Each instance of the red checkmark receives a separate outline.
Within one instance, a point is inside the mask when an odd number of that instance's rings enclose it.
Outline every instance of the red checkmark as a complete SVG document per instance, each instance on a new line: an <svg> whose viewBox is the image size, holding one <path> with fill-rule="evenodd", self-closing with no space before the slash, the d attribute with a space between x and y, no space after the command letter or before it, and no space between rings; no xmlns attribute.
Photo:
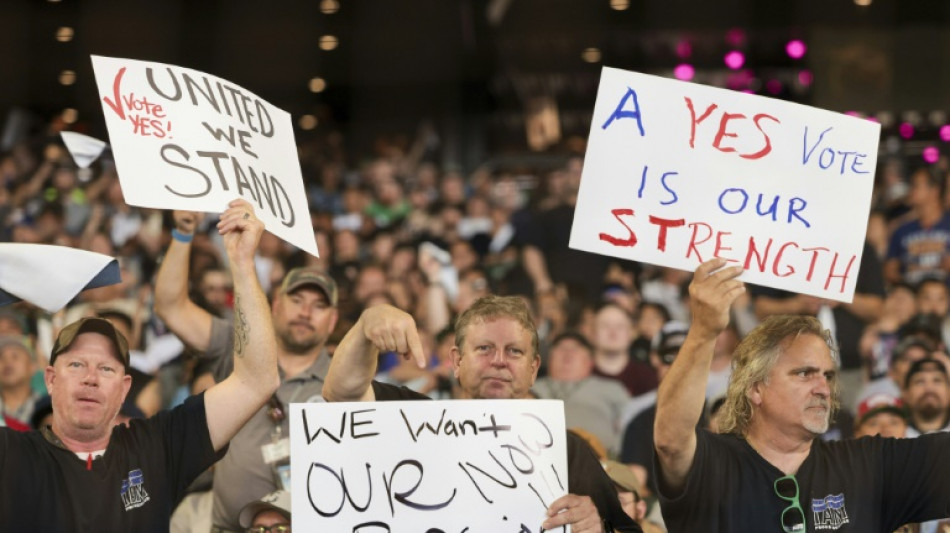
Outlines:
<svg viewBox="0 0 950 533"><path fill-rule="evenodd" d="M120 90L121 80L126 70L126 67L122 67L118 72L115 78L113 87L114 93L114 102L107 97L103 97L104 102L110 106L123 121L126 117L121 103Z"/></svg>

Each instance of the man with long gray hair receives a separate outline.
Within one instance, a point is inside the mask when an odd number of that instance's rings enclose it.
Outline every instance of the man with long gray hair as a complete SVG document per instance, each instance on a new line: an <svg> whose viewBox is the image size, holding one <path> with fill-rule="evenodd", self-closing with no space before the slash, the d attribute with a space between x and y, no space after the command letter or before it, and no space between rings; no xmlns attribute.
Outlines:
<svg viewBox="0 0 950 533"><path fill-rule="evenodd" d="M692 324L678 356L659 389L654 440L660 502L669 532L787 531L891 532L903 524L945 516L950 497L950 455L944 452L950 444L950 434L928 435L912 440L873 437L828 443L816 438L826 431L838 403L837 378L838 362L827 333L813 317L790 315L771 316L746 336L736 350L731 377L718 435L695 429L703 408L705 389L717 335L728 325L730 305L746 290L737 278L742 272L741 266L726 267L726 259L715 259L700 265L689 288Z"/></svg>

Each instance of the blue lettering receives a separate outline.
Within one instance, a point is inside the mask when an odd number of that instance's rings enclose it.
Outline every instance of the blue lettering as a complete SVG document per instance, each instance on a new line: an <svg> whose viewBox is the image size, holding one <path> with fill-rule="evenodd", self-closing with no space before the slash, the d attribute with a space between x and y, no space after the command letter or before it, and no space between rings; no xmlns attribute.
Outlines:
<svg viewBox="0 0 950 533"><path fill-rule="evenodd" d="M648 166L645 165L642 173L640 186L638 192L638 198L641 199L643 198L643 192L645 188L646 178L647 178Z"/></svg>
<svg viewBox="0 0 950 533"><path fill-rule="evenodd" d="M820 154L818 163L821 168L825 169L829 168L834 161L835 155L833 150L829 148L825 148ZM824 157L826 154L830 154L831 158L826 164L824 163L825 159Z"/></svg>
<svg viewBox="0 0 950 533"><path fill-rule="evenodd" d="M840 150L836 152L842 156L841 163L841 167L840 174L843 175L845 171L848 155L853 155L857 152L850 151L852 152L840 151Z"/></svg>
<svg viewBox="0 0 950 533"><path fill-rule="evenodd" d="M797 218L804 224L806 228L810 228L810 223L801 216L797 214L806 208L807 204L805 200L798 197L794 197L789 200L788 224L791 223L793 218Z"/></svg>
<svg viewBox="0 0 950 533"><path fill-rule="evenodd" d="M818 140L814 143L810 149L808 149L808 128L806 125L803 141L803 159L802 164L807 164L814 151L821 142L826 134L834 128L830 127L823 131L820 135Z"/></svg>
<svg viewBox="0 0 950 533"><path fill-rule="evenodd" d="M602 129L605 129L615 120L623 118L632 118L636 119L641 136L645 136L645 133L641 118L641 113L636 92L631 88L628 87L628 91L623 97L614 111L602 126ZM635 111L623 110L629 99L632 99Z"/></svg>
<svg viewBox="0 0 950 533"><path fill-rule="evenodd" d="M864 160L868 155L861 153L857 153L852 161L851 171L857 174L867 174L870 172L867 170L860 170L857 168L863 166Z"/></svg>
<svg viewBox="0 0 950 533"><path fill-rule="evenodd" d="M757 201L756 210L758 215L762 216L771 215L772 220L775 221L777 220L777 204L779 200L779 195L775 196L771 205L767 210L763 212L762 205L763 195L760 193Z"/></svg>
<svg viewBox="0 0 950 533"><path fill-rule="evenodd" d="M718 201L719 207L725 212L731 214L736 214L742 212L746 207L748 200L748 195L742 188L731 188L723 191L720 195ZM724 197L728 194L735 192L741 193L742 197L741 205L738 209L732 210L727 209L723 202Z"/></svg>
<svg viewBox="0 0 950 533"><path fill-rule="evenodd" d="M678 175L678 172L667 172L662 175L661 179L661 183L664 189L672 195L672 199L665 201L660 201L661 205L669 205L674 203L678 201L678 196L672 188L667 184L666 179L669 176L673 176Z"/></svg>

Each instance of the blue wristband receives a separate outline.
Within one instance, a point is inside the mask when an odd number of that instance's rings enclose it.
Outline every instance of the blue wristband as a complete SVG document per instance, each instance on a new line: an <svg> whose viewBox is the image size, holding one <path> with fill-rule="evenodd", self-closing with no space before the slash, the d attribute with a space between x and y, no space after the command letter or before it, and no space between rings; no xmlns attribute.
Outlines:
<svg viewBox="0 0 950 533"><path fill-rule="evenodd" d="M171 232L172 237L176 240L183 243L190 243L193 239L193 234L184 234L173 228Z"/></svg>

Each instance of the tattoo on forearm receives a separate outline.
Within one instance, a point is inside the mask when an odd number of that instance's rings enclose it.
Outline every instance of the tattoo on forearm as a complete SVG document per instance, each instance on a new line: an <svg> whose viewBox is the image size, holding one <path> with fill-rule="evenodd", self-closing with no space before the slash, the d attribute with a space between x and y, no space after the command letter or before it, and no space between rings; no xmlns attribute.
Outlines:
<svg viewBox="0 0 950 533"><path fill-rule="evenodd" d="M246 315L242 309L240 297L237 297L234 304L235 314L234 347L235 357L243 357L245 354L245 349L248 343L249 331L249 326Z"/></svg>

